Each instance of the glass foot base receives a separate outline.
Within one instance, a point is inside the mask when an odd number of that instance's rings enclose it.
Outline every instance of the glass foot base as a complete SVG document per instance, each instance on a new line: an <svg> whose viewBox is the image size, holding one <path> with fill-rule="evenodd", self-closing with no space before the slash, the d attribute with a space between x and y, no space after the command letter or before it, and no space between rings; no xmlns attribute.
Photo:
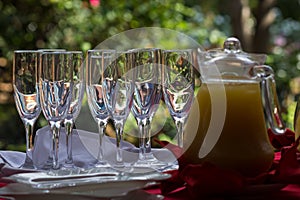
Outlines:
<svg viewBox="0 0 300 200"><path fill-rule="evenodd" d="M37 169L34 165L32 160L27 154L24 162L23 165L20 166L21 169L34 169L32 170Z"/></svg>
<svg viewBox="0 0 300 200"><path fill-rule="evenodd" d="M106 168L111 167L110 164L104 161L99 161L95 163L94 166L94 167L99 168Z"/></svg>
<svg viewBox="0 0 300 200"><path fill-rule="evenodd" d="M155 169L154 170L162 172L172 170L178 169L178 165L177 161L172 163L162 161L157 159L152 153L148 153L148 154L141 158L140 156L139 160L132 166L139 168L139 167L143 168L148 167Z"/></svg>

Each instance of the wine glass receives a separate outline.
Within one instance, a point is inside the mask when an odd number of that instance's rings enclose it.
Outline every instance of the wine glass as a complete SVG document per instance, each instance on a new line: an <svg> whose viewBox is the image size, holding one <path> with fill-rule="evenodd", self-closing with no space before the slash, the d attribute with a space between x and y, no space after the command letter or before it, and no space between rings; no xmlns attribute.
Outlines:
<svg viewBox="0 0 300 200"><path fill-rule="evenodd" d="M163 81L163 94L164 100L175 123L178 132L177 137L178 147L183 147L183 129L187 119L194 98L195 80L195 70L193 64L193 49L187 49L185 50L163 50L163 76L162 74Z"/></svg>
<svg viewBox="0 0 300 200"><path fill-rule="evenodd" d="M80 51L72 51L71 54L72 57L71 60L73 67L73 81L72 94L70 106L69 110L68 110L66 118L64 120L64 124L66 132L66 139L67 157L64 164L64 167L69 168L75 168L73 161L72 154L72 133L76 118L78 117L81 108L81 104L83 96L84 91L83 86L83 78L84 74L83 61L83 53Z"/></svg>
<svg viewBox="0 0 300 200"><path fill-rule="evenodd" d="M52 134L52 150L53 156L52 169L59 169L60 165L58 161L59 142L59 138L61 125L63 121L66 117L70 107L70 103L72 99L73 83L73 53L65 51L59 52L42 52L40 64L39 69L39 87L41 107L44 115L50 126Z"/></svg>
<svg viewBox="0 0 300 200"><path fill-rule="evenodd" d="M156 159L153 155L151 151L151 124L153 117L157 110L162 96L161 73L161 50L153 48L145 48L143 49L136 49L134 52L133 61L133 65L136 71L135 84L133 99L133 104L131 109L134 116L137 122L139 129L140 138L139 151L139 158L135 165L145 167L149 166L156 167L165 165L167 164Z"/></svg>
<svg viewBox="0 0 300 200"><path fill-rule="evenodd" d="M104 102L102 88L103 84L102 75L105 68L112 64L115 54L115 50L89 50L87 53L87 71L86 88L88 99L88 104L92 115L98 126L99 138L99 146L97 160L95 167L108 167L109 165L103 158L102 142L106 126L110 117L108 110L107 110Z"/></svg>
<svg viewBox="0 0 300 200"><path fill-rule="evenodd" d="M27 50L18 50L14 52L13 67L13 81L14 97L17 109L20 116L24 124L26 132L26 156L24 164L23 163L22 168L27 168L34 169L35 167L30 156L32 152L33 146L33 133L34 125L41 111L39 100L39 92L37 88L37 81L38 59L38 55L37 51Z"/></svg>
<svg viewBox="0 0 300 200"><path fill-rule="evenodd" d="M40 49L36 50L38 51L38 65L39 67L42 63L41 62L41 56L43 52L56 52L56 51L60 52L63 51L67 51L64 49L54 49L50 48L52 49ZM48 156L48 158L45 165L43 166L46 168L51 168L53 159L52 154L52 152L50 152ZM50 148L51 150L51 147Z"/></svg>
<svg viewBox="0 0 300 200"><path fill-rule="evenodd" d="M127 52L123 52L117 51L116 56L114 60L111 64L106 67L103 73L103 92L105 105L113 119L116 130L116 145L117 149L116 158L116 162L115 167L120 168L126 167L123 161L122 151L120 146L121 144L123 133L124 124L130 112L132 104L132 99L134 87L134 71L132 65L132 55L129 51Z"/></svg>

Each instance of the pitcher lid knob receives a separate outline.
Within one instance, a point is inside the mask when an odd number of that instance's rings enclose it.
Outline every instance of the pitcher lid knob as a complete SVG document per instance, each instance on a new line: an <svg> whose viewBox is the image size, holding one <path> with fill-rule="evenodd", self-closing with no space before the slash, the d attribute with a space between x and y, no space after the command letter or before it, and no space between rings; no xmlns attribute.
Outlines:
<svg viewBox="0 0 300 200"><path fill-rule="evenodd" d="M227 53L238 53L242 51L240 42L237 38L233 37L230 37L226 39L223 46L224 46L224 51Z"/></svg>

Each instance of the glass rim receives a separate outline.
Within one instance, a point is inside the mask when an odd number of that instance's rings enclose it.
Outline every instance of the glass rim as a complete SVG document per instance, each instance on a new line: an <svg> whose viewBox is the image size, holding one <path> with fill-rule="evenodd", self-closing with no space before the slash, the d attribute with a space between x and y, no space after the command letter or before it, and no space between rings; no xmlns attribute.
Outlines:
<svg viewBox="0 0 300 200"><path fill-rule="evenodd" d="M130 49L128 50L116 50L116 55L129 54L136 53L132 50L134 49Z"/></svg>
<svg viewBox="0 0 300 200"><path fill-rule="evenodd" d="M112 55L92 55L91 54L90 59L100 59L106 57L114 57L115 55L116 54Z"/></svg>
<svg viewBox="0 0 300 200"><path fill-rule="evenodd" d="M83 56L83 52L81 51L42 51L38 53L41 53L41 55L55 55L62 54L67 55L78 54L82 54Z"/></svg>
<svg viewBox="0 0 300 200"><path fill-rule="evenodd" d="M65 49L59 49L53 48L55 49L51 48L46 49L48 48L44 49L37 49L38 52L56 52L54 51L63 52L68 50Z"/></svg>
<svg viewBox="0 0 300 200"><path fill-rule="evenodd" d="M186 48L184 49L170 49L162 50L163 54L165 51L166 53L175 52L185 52L192 51L190 52L196 51L196 49L190 48Z"/></svg>
<svg viewBox="0 0 300 200"><path fill-rule="evenodd" d="M92 56L103 56L103 54L107 54L110 53L115 55L116 54L116 50L112 49L94 49L90 50L87 50L86 56L88 56L85 58L90 59L91 59ZM98 53L100 54L95 54Z"/></svg>
<svg viewBox="0 0 300 200"><path fill-rule="evenodd" d="M163 49L154 47L146 47L144 48L136 48L128 50L128 51L132 52L147 51L163 51Z"/></svg>
<svg viewBox="0 0 300 200"><path fill-rule="evenodd" d="M38 51L36 50L14 50L14 53L38 53Z"/></svg>
<svg viewBox="0 0 300 200"><path fill-rule="evenodd" d="M114 52L118 50L112 49L91 49L86 51L89 53L98 52Z"/></svg>

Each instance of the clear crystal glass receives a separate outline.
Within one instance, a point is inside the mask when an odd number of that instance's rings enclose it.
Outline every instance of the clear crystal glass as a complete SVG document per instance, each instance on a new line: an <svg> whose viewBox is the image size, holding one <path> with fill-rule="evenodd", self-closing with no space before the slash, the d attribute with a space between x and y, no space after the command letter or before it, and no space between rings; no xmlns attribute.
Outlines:
<svg viewBox="0 0 300 200"><path fill-rule="evenodd" d="M70 108L70 104L72 100L72 95L74 83L73 76L73 55L71 52L63 51L61 52L45 52L41 53L40 61L39 74L39 87L41 107L43 112L44 116L49 123L52 134L52 152L53 156L52 169L58 169L61 167L59 161L59 139L61 126L68 113Z"/></svg>
<svg viewBox="0 0 300 200"><path fill-rule="evenodd" d="M103 86L103 73L106 67L112 64L116 52L113 50L89 50L87 53L87 71L86 86L86 90L88 98L88 104L92 115L98 126L99 136L99 147L98 151L97 162L93 165L96 167L107 167L109 166L108 162L104 160L104 154L102 144L105 131L108 121L110 117L109 113L105 106L103 92L102 88Z"/></svg>
<svg viewBox="0 0 300 200"><path fill-rule="evenodd" d="M33 164L31 156L31 152L33 149L33 133L34 125L41 111L39 100L39 92L37 88L37 81L38 59L38 52L29 50L18 50L14 52L13 67L13 81L14 97L16 106L19 114L24 124L26 131L26 157L25 162L21 167L26 168L34 169L35 167Z"/></svg>
<svg viewBox="0 0 300 200"><path fill-rule="evenodd" d="M177 128L178 146L183 147L183 140L184 126L188 117L189 112L194 99L195 81L195 71L193 63L193 49L188 49L186 50L167 50L163 51L163 92L164 100L174 121Z"/></svg>
<svg viewBox="0 0 300 200"><path fill-rule="evenodd" d="M117 52L114 61L109 65L105 69L103 75L103 94L105 105L114 121L116 132L116 144L117 150L115 167L125 167L123 160L122 152L121 147L121 140L122 142L124 124L130 112L132 104L132 98L134 90L134 71L132 63L132 52Z"/></svg>

